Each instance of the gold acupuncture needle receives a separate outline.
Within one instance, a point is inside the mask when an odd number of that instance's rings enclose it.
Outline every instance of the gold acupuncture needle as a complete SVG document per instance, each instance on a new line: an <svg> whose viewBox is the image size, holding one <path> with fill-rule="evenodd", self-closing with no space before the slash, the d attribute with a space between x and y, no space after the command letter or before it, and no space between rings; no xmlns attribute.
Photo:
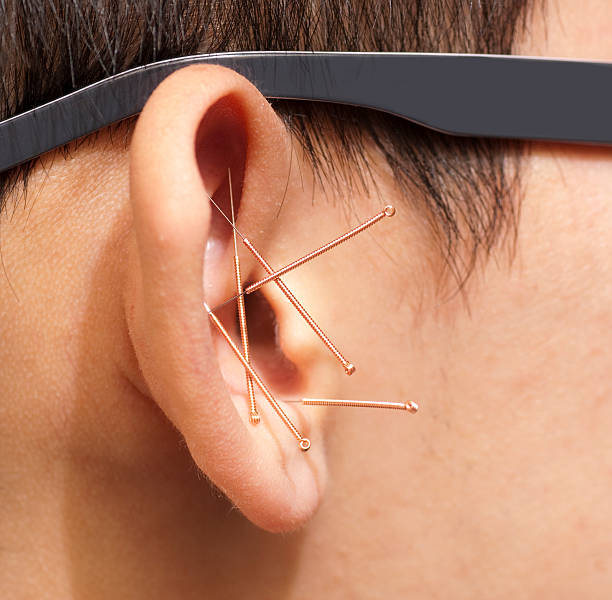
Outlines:
<svg viewBox="0 0 612 600"><path fill-rule="evenodd" d="M385 217L392 217L395 213L395 208L388 204L384 209L360 225L352 229L348 232L286 266L279 270L274 272L265 278L248 286L244 291L247 295L253 292L270 281L275 280L287 273L354 237L366 229L370 227Z"/></svg>
<svg viewBox="0 0 612 600"><path fill-rule="evenodd" d="M266 277L248 286L243 290L243 294L249 294L255 291L270 281L276 280L280 277L304 264L354 237L378 222L385 217L391 217L395 215L395 208L388 204L383 210L361 224L350 230L348 232L280 269L271 273ZM236 295L214 308L215 311L237 298ZM215 202L209 195L210 200L222 214L224 214ZM245 237L238 231L238 235L245 241Z"/></svg>
<svg viewBox="0 0 612 600"><path fill-rule="evenodd" d="M326 399L310 398L302 398L298 400L289 400L286 402L300 402L306 406L326 406L347 407L370 408L379 408L401 410L406 410L413 414L417 412L419 407L417 403L410 401L405 403L401 402L388 402L384 401L380 402L373 401L351 400Z"/></svg>
<svg viewBox="0 0 612 600"><path fill-rule="evenodd" d="M242 287L240 267L236 235L234 207L231 175L231 171L228 167L228 174L232 223L233 228L234 254L234 267L238 300L238 310L240 331L244 356L245 360L250 364L250 356L248 334L246 316L244 298L242 294ZM256 425L261 421L257 409L253 381L249 373L245 368L245 374L250 406L249 419L251 424Z"/></svg>
<svg viewBox="0 0 612 600"><path fill-rule="evenodd" d="M229 345L233 352L243 365L271 405L283 422L299 442L300 447L303 451L307 451L310 447L310 440L302 436L301 434L274 398L265 384L240 351L229 334L216 316L211 310L207 303L203 302L204 307L213 323L219 332Z"/></svg>
<svg viewBox="0 0 612 600"><path fill-rule="evenodd" d="M355 366L345 358L342 354L318 325L282 280L274 279L275 283L302 317L342 365L347 375L352 375L355 371ZM234 231L234 241L236 244L236 233L241 237L244 244L252 253L268 273L274 272L270 265L255 248L247 238L242 235L235 225L235 221L233 215L231 222L215 201L210 198L211 201L220 213L227 219ZM237 298L239 302L244 300L239 288L238 295L229 300L232 300ZM219 306L227 304L226 302Z"/></svg>

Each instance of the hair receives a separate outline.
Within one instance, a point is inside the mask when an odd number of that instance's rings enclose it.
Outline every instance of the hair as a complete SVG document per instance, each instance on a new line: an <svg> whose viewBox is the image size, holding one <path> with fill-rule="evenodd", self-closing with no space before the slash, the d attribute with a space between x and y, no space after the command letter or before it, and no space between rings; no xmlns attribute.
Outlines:
<svg viewBox="0 0 612 600"><path fill-rule="evenodd" d="M501 2L475 2L463 0L101 0L0 0L0 64L3 70L0 85L0 119L8 118L119 72L154 61L201 52L219 52L257 50L417 51L509 54L529 21L535 0L505 0ZM373 143L385 158L408 201L424 215L447 267L462 285L481 255L488 256L508 232L515 232L518 219L518 163L525 147L522 142L448 136L377 111L339 105L275 100L273 106L302 145L321 178L362 178L367 169L366 144ZM0 211L20 182L26 190L29 175L38 158L0 175Z"/></svg>

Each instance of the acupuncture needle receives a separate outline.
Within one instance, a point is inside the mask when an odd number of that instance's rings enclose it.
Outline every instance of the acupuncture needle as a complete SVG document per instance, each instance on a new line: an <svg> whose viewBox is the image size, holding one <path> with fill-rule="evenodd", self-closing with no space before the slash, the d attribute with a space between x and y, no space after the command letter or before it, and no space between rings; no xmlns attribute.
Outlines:
<svg viewBox="0 0 612 600"><path fill-rule="evenodd" d="M219 332L226 341L236 356L238 358L262 392L275 411L297 440L301 449L305 451L309 450L311 444L309 439L302 436L299 431L275 399L265 384L253 368L240 351L225 328L217 317L204 300L203 305L207 312L211 320Z"/></svg>
<svg viewBox="0 0 612 600"><path fill-rule="evenodd" d="M238 308L239 324L244 356L245 360L250 364L250 355L247 324L244 297L242 294L242 288L241 275L236 233L232 183L231 176L231 171L228 167L228 175L233 233L234 249L234 268L238 298ZM249 420L251 424L256 425L260 422L260 415L258 414L252 377L245 368L246 381L249 400Z"/></svg>
<svg viewBox="0 0 612 600"><path fill-rule="evenodd" d="M270 281L275 280L289 272L308 262L354 237L378 222L385 217L392 217L396 212L393 206L387 205L384 209L363 223L355 227L337 238L291 263L277 271L270 274L265 278L248 286L243 292L249 294L257 290Z"/></svg>
<svg viewBox="0 0 612 600"><path fill-rule="evenodd" d="M334 356L342 365L347 375L352 375L355 371L355 366L347 360L314 320L282 280L278 279L274 279L275 283L294 307ZM250 241L239 231L235 225L234 218L230 221L224 212L209 195L209 198L215 207L234 229L234 238L236 233L240 236L244 244L252 253L268 273L274 272L270 265L254 247ZM219 306L223 306L234 299L242 299L244 294L239 293L231 299Z"/></svg>
<svg viewBox="0 0 612 600"><path fill-rule="evenodd" d="M406 402L373 401L359 400L327 399L311 398L303 398L295 400L288 400L285 402L294 403L300 402L305 406L325 406L344 407L367 408L378 408L400 410L405 410L413 414L417 412L419 408L418 404L412 401Z"/></svg>
<svg viewBox="0 0 612 600"><path fill-rule="evenodd" d="M351 239L360 233L377 223L384 218L394 216L396 212L395 208L391 205L387 205L384 209L369 219L328 243L296 260L282 268L273 272L266 277L246 287L243 291L243 295L252 293L271 281L276 280L289 272L314 259L326 252ZM226 304L236 299L237 295L230 298L223 303L215 307L213 310L217 310ZM209 197L216 207L225 217L229 221L227 217L210 196ZM246 238L238 231L238 232L244 243Z"/></svg>

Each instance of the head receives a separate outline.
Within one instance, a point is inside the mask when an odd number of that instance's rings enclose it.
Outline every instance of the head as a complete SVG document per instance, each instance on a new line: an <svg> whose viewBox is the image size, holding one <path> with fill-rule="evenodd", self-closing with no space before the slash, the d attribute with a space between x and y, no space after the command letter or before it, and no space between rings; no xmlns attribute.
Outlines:
<svg viewBox="0 0 612 600"><path fill-rule="evenodd" d="M265 99L253 84L222 66L196 66L177 71L159 85L139 115L0 176L2 276L0 280L0 489L3 518L0 560L17 578L0 582L13 593L28 583L66 594L107 597L124 589L156 597L244 594L254 597L359 597L365 585L381 598L485 596L594 596L608 588L611 409L608 405L612 359L604 338L612 323L609 295L612 166L608 149L451 137L366 109ZM31 2L6 8L0 43L2 119L114 74L156 60L195 53L241 50L323 50L505 53L610 59L612 10L604 1L588 0L578 13L570 1L515 0L489 5L463 2L176 2L166 4ZM235 294L233 231L208 196L229 216L232 195L237 227L277 269L392 204L397 215L282 279L357 369L350 378L273 284L246 299L253 365L279 400L322 397L419 402L419 415L282 405L313 445L304 454L260 394L261 424L249 425L244 369L211 325L202 302L214 307ZM239 248L243 282L253 282L265 273L244 247ZM218 314L238 340L235 303Z"/></svg>

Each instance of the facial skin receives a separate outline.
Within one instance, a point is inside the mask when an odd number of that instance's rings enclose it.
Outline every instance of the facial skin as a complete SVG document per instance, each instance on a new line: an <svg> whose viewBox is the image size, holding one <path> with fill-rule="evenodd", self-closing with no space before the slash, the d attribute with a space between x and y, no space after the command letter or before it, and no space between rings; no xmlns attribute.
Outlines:
<svg viewBox="0 0 612 600"><path fill-rule="evenodd" d="M442 298L434 292L441 264L423 217L409 209L377 155L370 156L375 179L366 189L318 183L301 151L257 90L233 72L213 66L180 70L160 85L141 114L128 150L105 134L75 151L71 159L47 157L31 181L26 201L9 207L0 224L2 256L7 277L0 278L0 596L15 598L530 598L606 598L610 595L612 427L609 336L612 326L610 275L612 218L610 150L536 144L524 163L521 216L514 254L506 243L471 276L464 294ZM249 426L244 371L209 323L201 301L214 306L234 294L232 231L206 200L207 193L228 209L227 167L232 169L238 226L275 268L330 240L391 202L398 214L283 279L358 370L350 378L272 284L262 290L277 323L277 340L264 302L248 304L255 366L280 401L304 396L418 401L419 414L282 405L313 443L306 455L260 395L261 425ZM610 59L611 10L606 2L582 2L580 13L568 2L557 2L546 18L540 14L520 53ZM243 281L257 280L263 272L241 247ZM235 330L232 313L224 311L224 323Z"/></svg>

